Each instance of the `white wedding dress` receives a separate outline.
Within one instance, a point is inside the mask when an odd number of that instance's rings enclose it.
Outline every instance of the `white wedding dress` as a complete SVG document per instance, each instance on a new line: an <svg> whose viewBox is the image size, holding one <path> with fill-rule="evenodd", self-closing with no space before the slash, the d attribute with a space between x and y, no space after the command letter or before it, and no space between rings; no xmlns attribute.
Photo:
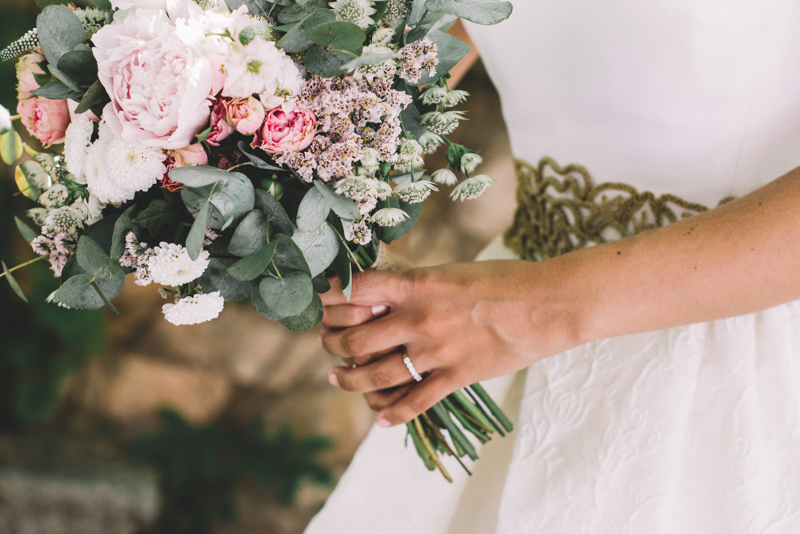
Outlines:
<svg viewBox="0 0 800 534"><path fill-rule="evenodd" d="M372 430L327 503L308 528L307 534L676 533L800 533L800 302L791 302L762 312L712 322L597 341L535 364L515 378L521 386L506 396L512 376L496 379L487 384L518 421L514 433L484 446L474 477L466 477L453 461L447 464L456 480L452 485L425 469L412 446L404 448L405 427ZM800 1L786 0L517 0L512 18L497 27L468 27L499 91L515 155L533 164L546 154L561 164L578 163L586 167L597 182L623 182L657 194L670 193L711 207L726 196L745 194L800 165ZM514 257L497 239L481 257Z"/></svg>

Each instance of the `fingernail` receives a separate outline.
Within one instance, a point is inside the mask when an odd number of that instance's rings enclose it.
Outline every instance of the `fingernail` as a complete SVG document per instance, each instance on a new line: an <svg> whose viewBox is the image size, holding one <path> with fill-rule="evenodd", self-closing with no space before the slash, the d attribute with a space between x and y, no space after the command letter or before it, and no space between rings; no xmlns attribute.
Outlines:
<svg viewBox="0 0 800 534"><path fill-rule="evenodd" d="M380 426L384 428L387 428L391 426L391 423L387 420L383 418L377 418L376 423Z"/></svg>
<svg viewBox="0 0 800 534"><path fill-rule="evenodd" d="M389 307L386 305L376 305L371 308L371 310L374 316L379 316L384 314L389 311Z"/></svg>
<svg viewBox="0 0 800 534"><path fill-rule="evenodd" d="M338 379L334 371L330 371L328 378L330 384L336 387L339 387L339 384Z"/></svg>

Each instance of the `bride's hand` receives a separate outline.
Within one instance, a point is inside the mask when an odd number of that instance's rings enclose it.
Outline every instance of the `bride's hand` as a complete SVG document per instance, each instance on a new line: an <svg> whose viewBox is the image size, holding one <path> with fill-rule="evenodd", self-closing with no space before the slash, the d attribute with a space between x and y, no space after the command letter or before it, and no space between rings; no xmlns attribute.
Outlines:
<svg viewBox="0 0 800 534"><path fill-rule="evenodd" d="M355 275L350 303L346 302L337 279L332 279L332 289L323 295L325 328L321 335L323 346L334 356L351 359L358 367L336 367L330 373L330 382L346 390L364 393L370 406L379 411L376 421L384 427L409 421L455 390L478 381L510 373L578 344L579 335L566 307L552 306L548 288L557 286L558 274L541 265L517 261L487 261L394 272L369 271ZM416 383L403 361L406 354L425 380Z"/></svg>

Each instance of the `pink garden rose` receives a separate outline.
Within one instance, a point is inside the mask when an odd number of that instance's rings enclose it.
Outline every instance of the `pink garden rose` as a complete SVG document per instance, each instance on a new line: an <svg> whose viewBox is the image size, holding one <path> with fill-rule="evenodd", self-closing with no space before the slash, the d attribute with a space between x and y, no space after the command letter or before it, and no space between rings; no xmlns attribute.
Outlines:
<svg viewBox="0 0 800 534"><path fill-rule="evenodd" d="M18 82L18 100L21 101L32 97L31 92L41 86L35 82L34 74L46 74L38 64L46 60L43 55L36 53L30 53L21 56L16 65L16 71Z"/></svg>
<svg viewBox="0 0 800 534"><path fill-rule="evenodd" d="M221 142L229 137L235 130L226 117L226 112L224 99L219 98L213 102L211 110L211 131L206 140L210 145L219 146Z"/></svg>
<svg viewBox="0 0 800 534"><path fill-rule="evenodd" d="M191 166L198 166L208 164L208 157L202 145L203 144L197 143L178 150L170 150L166 152L167 156L165 163L167 170L162 179L162 186L170 191L180 191L183 185L172 180L168 177L169 170L180 167Z"/></svg>
<svg viewBox="0 0 800 534"><path fill-rule="evenodd" d="M265 119L266 113L264 107L259 100L251 96L247 99L241 98L236 98L224 101L224 105L228 122L237 131L242 134L247 135L254 134L262 125Z"/></svg>
<svg viewBox="0 0 800 534"><path fill-rule="evenodd" d="M43 97L32 97L18 102L17 111L21 117L22 122L30 134L40 141L45 148L63 142L65 138L65 133L70 121L68 106L66 100L50 100Z"/></svg>
<svg viewBox="0 0 800 534"><path fill-rule="evenodd" d="M267 114L262 128L257 131L253 141L252 146L260 148L271 154L275 154L290 151L299 151L308 147L314 139L317 123L316 118L312 111L299 105L294 105L288 113L281 107L270 110Z"/></svg>
<svg viewBox="0 0 800 534"><path fill-rule="evenodd" d="M186 147L208 122L214 92L212 87L213 65L209 60L197 55L178 38L175 25L163 11L136 9L121 20L105 26L95 34L92 40L95 45L93 51L98 63L98 77L112 100L104 109L103 116L116 136L129 144L175 150Z"/></svg>

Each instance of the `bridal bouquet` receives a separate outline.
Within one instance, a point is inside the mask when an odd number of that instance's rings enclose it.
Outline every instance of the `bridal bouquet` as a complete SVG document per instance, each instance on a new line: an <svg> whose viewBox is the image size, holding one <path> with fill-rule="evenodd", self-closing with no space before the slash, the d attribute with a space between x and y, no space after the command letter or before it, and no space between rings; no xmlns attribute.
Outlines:
<svg viewBox="0 0 800 534"><path fill-rule="evenodd" d="M107 308L123 288L126 274L133 274L137 285L160 284L166 320L180 326L216 319L227 300L250 298L258 313L296 331L306 330L323 318L319 294L330 289L325 276L338 275L348 295L353 269L369 268L377 259L379 244L399 239L416 223L422 202L441 185L453 187L451 197L461 200L481 196L493 180L475 172L482 160L477 153L446 139L464 117L462 112L449 110L469 95L448 87L449 72L470 48L445 31L459 18L490 25L508 18L512 6L506 2L465 0L91 0L91 9L45 0L35 28L0 53L0 60L17 59L18 104L15 118L0 108L0 154L9 165L29 154L14 172L20 191L37 205L26 212L38 231L17 218L19 231L62 281L49 299L61 306L85 309ZM428 468L441 467L439 453L478 457L453 418L481 441L511 424L477 384L454 394L408 427ZM448 167L426 175L422 155L446 145ZM18 120L42 146L37 150L22 141L11 120ZM3 262L3 275L24 300L11 271Z"/></svg>

